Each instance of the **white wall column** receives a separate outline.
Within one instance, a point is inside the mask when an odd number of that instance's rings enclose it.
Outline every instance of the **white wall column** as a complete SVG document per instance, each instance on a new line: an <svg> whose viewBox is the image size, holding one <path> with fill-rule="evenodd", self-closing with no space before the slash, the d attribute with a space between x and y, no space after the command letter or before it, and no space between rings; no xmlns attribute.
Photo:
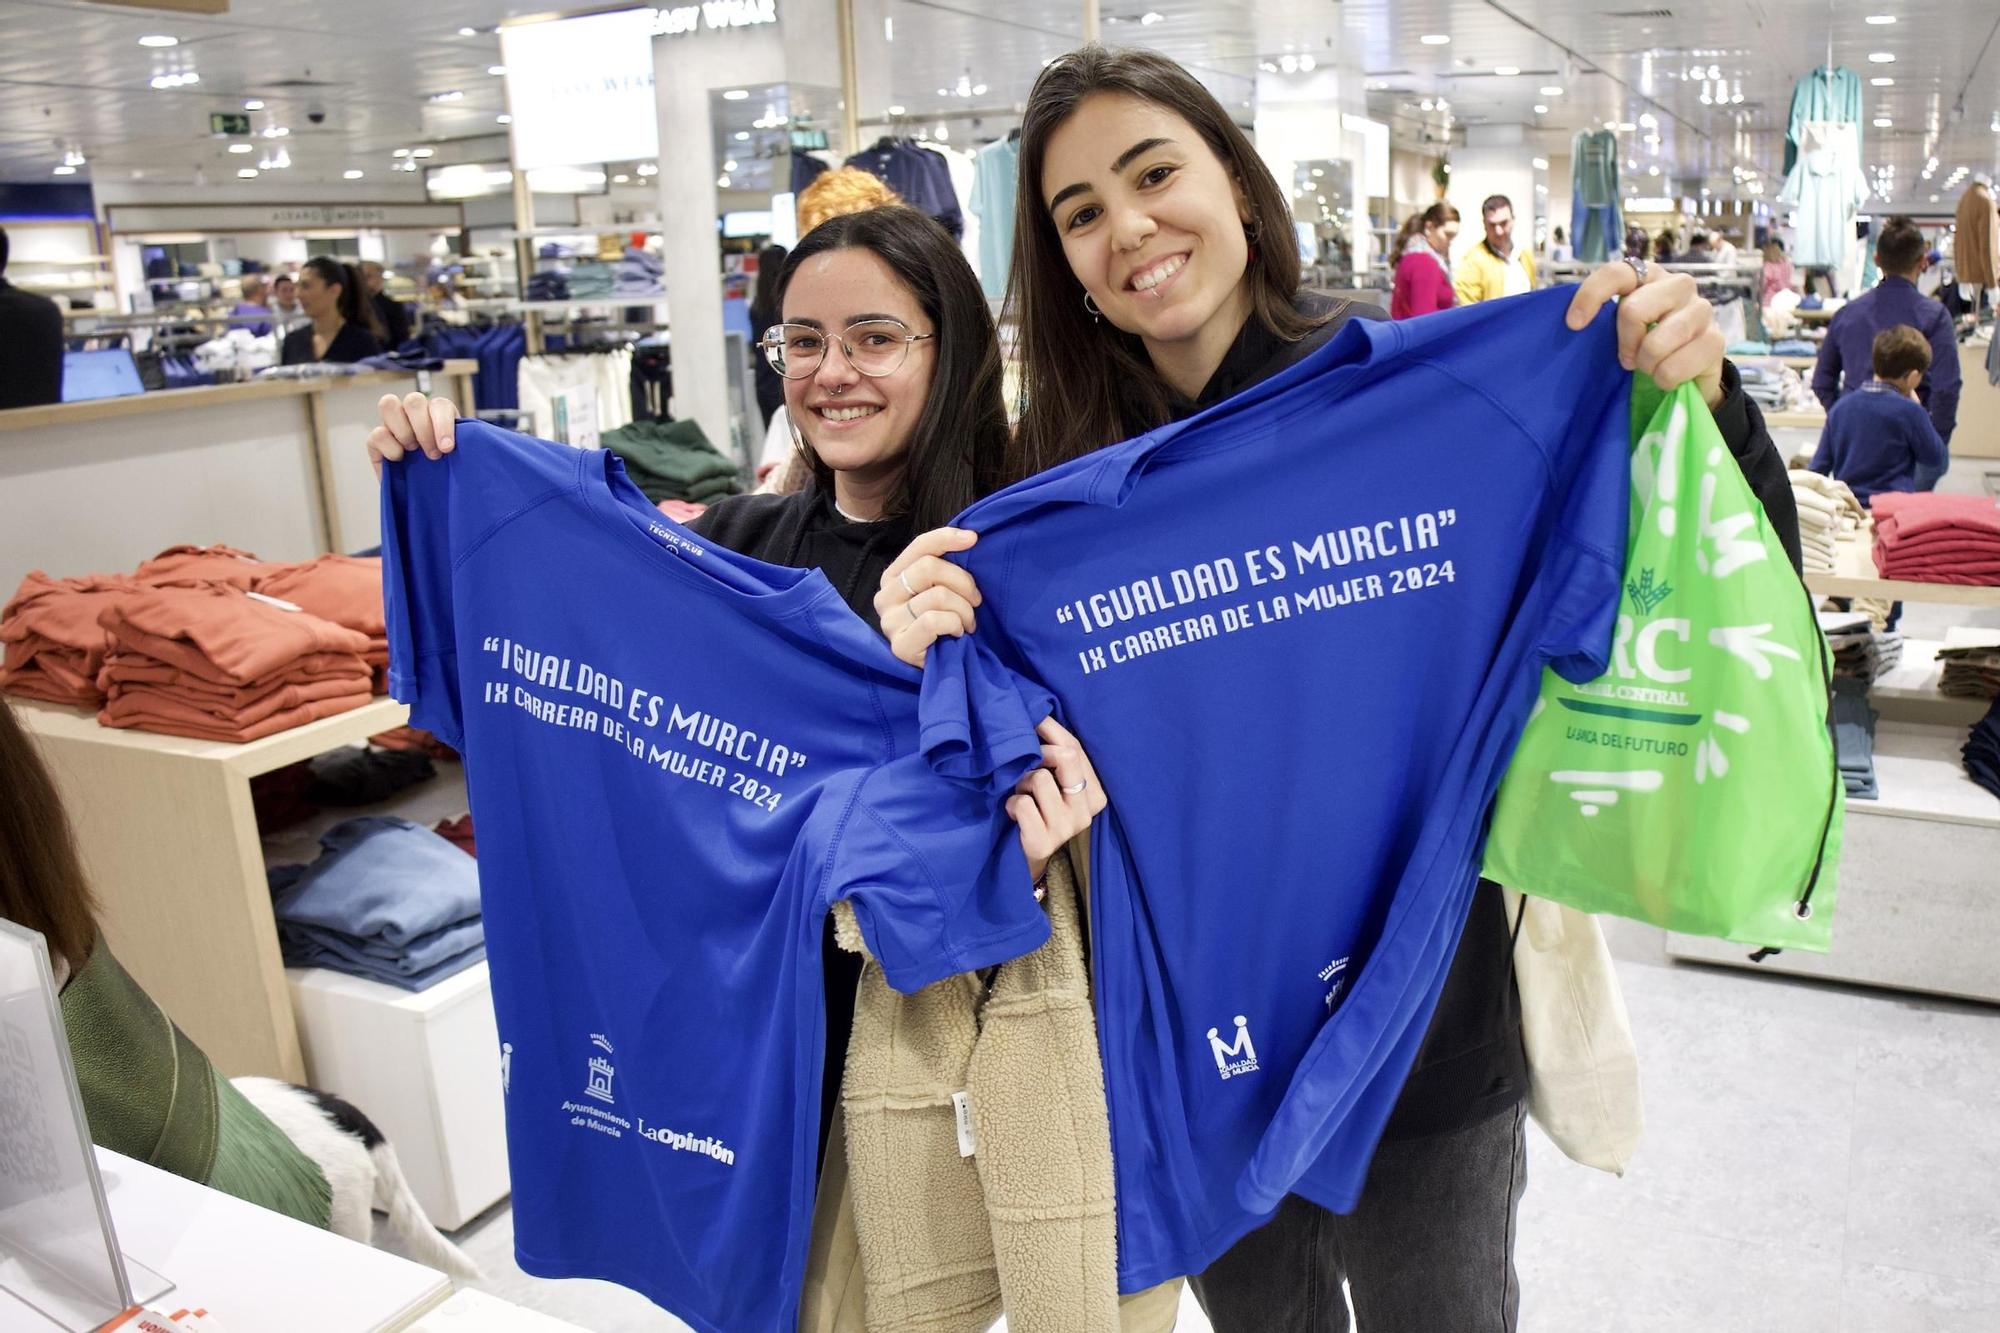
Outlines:
<svg viewBox="0 0 2000 1333"><path fill-rule="evenodd" d="M1522 124L1467 126L1467 146L1453 151L1450 158L1451 176L1448 199L1461 213L1461 232L1452 252L1454 262L1484 238L1481 203L1492 194L1506 195L1512 203L1517 223L1515 233L1517 246L1531 246L1537 174L1531 163L1534 153Z"/></svg>

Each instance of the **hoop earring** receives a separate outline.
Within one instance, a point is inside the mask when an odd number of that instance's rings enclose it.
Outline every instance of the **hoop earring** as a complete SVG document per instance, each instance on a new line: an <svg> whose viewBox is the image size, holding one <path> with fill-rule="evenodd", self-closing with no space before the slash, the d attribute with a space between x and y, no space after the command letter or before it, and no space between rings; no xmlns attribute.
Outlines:
<svg viewBox="0 0 2000 1333"><path fill-rule="evenodd" d="M1090 294L1086 291L1083 297L1083 303L1085 308L1091 315L1094 321L1100 320L1102 316L1101 310L1094 302Z"/></svg>

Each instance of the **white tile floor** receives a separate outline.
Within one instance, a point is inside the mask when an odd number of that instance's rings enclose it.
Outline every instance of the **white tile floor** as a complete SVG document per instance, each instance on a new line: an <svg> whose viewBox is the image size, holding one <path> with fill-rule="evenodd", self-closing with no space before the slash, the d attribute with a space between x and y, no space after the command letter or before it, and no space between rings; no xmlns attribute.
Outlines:
<svg viewBox="0 0 2000 1333"><path fill-rule="evenodd" d="M1623 1180L1572 1165L1530 1130L1531 1163L1518 1244L1524 1333L1994 1333L2000 1322L2000 1010L1664 962L1658 931L1616 922L1610 932L1642 1057L1647 1129L1638 1157ZM457 1237L490 1274L487 1290L599 1333L677 1333L686 1326L622 1289L599 1283L538 1281L511 1265L511 1217L503 1206ZM1182 1333L1211 1333L1189 1297Z"/></svg>

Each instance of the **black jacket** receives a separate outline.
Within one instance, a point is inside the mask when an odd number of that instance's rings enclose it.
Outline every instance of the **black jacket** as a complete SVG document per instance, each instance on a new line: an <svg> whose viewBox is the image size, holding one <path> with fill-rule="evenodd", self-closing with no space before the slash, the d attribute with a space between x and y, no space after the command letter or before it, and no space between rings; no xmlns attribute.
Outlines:
<svg viewBox="0 0 2000 1333"><path fill-rule="evenodd" d="M407 307L391 298L385 293L377 293L369 298L384 333L382 340L386 349L391 352L398 350L409 339L411 332L411 318Z"/></svg>
<svg viewBox="0 0 2000 1333"><path fill-rule="evenodd" d="M1519 1001L1513 978L1510 927L1497 886L1482 880L1431 1024L1384 1136L1409 1140L1459 1130L1517 1106L1528 1090ZM1199 396L1172 404L1177 419L1220 401L1289 367L1329 340L1350 318L1387 319L1380 308L1344 302L1313 292L1301 292L1297 309L1325 321L1296 343L1282 342L1254 319L1248 322ZM1797 512L1784 464L1756 406L1742 393L1735 367L1725 365L1725 397L1714 413L1718 426L1797 569L1801 563Z"/></svg>
<svg viewBox="0 0 2000 1333"><path fill-rule="evenodd" d="M53 300L18 288L0 278L0 410L61 402L64 342L61 310Z"/></svg>
<svg viewBox="0 0 2000 1333"><path fill-rule="evenodd" d="M907 518L855 523L836 512L829 494L816 486L790 495L744 495L720 501L687 525L702 536L737 553L780 566L821 569L850 608L873 628L880 625L871 602L885 569L915 536ZM827 1002L819 1149L824 1153L834 1111L839 1101L846 1054L852 1031L854 1005L862 970L862 956L835 945L830 917L822 939L823 984Z"/></svg>
<svg viewBox="0 0 2000 1333"><path fill-rule="evenodd" d="M339 329L323 357L315 357L313 353L313 327L309 323L294 330L284 338L281 349L281 365L305 364L317 361L350 364L383 353L383 347L373 334L351 322L346 322Z"/></svg>

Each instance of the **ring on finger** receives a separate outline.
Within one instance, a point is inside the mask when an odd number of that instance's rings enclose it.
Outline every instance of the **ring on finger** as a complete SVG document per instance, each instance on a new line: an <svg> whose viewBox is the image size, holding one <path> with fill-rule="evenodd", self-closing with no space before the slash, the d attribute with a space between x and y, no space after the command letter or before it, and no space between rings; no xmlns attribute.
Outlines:
<svg viewBox="0 0 2000 1333"><path fill-rule="evenodd" d="M1072 785L1061 786L1060 790L1064 795L1073 796L1083 793L1089 786L1089 780L1085 778Z"/></svg>
<svg viewBox="0 0 2000 1333"><path fill-rule="evenodd" d="M920 622L920 614L914 609L914 598L910 601L905 603L905 609L910 618L910 622L913 627Z"/></svg>
<svg viewBox="0 0 2000 1333"><path fill-rule="evenodd" d="M915 598L919 591L912 586L907 576L907 570L898 572L898 579L902 587L911 598Z"/></svg>

